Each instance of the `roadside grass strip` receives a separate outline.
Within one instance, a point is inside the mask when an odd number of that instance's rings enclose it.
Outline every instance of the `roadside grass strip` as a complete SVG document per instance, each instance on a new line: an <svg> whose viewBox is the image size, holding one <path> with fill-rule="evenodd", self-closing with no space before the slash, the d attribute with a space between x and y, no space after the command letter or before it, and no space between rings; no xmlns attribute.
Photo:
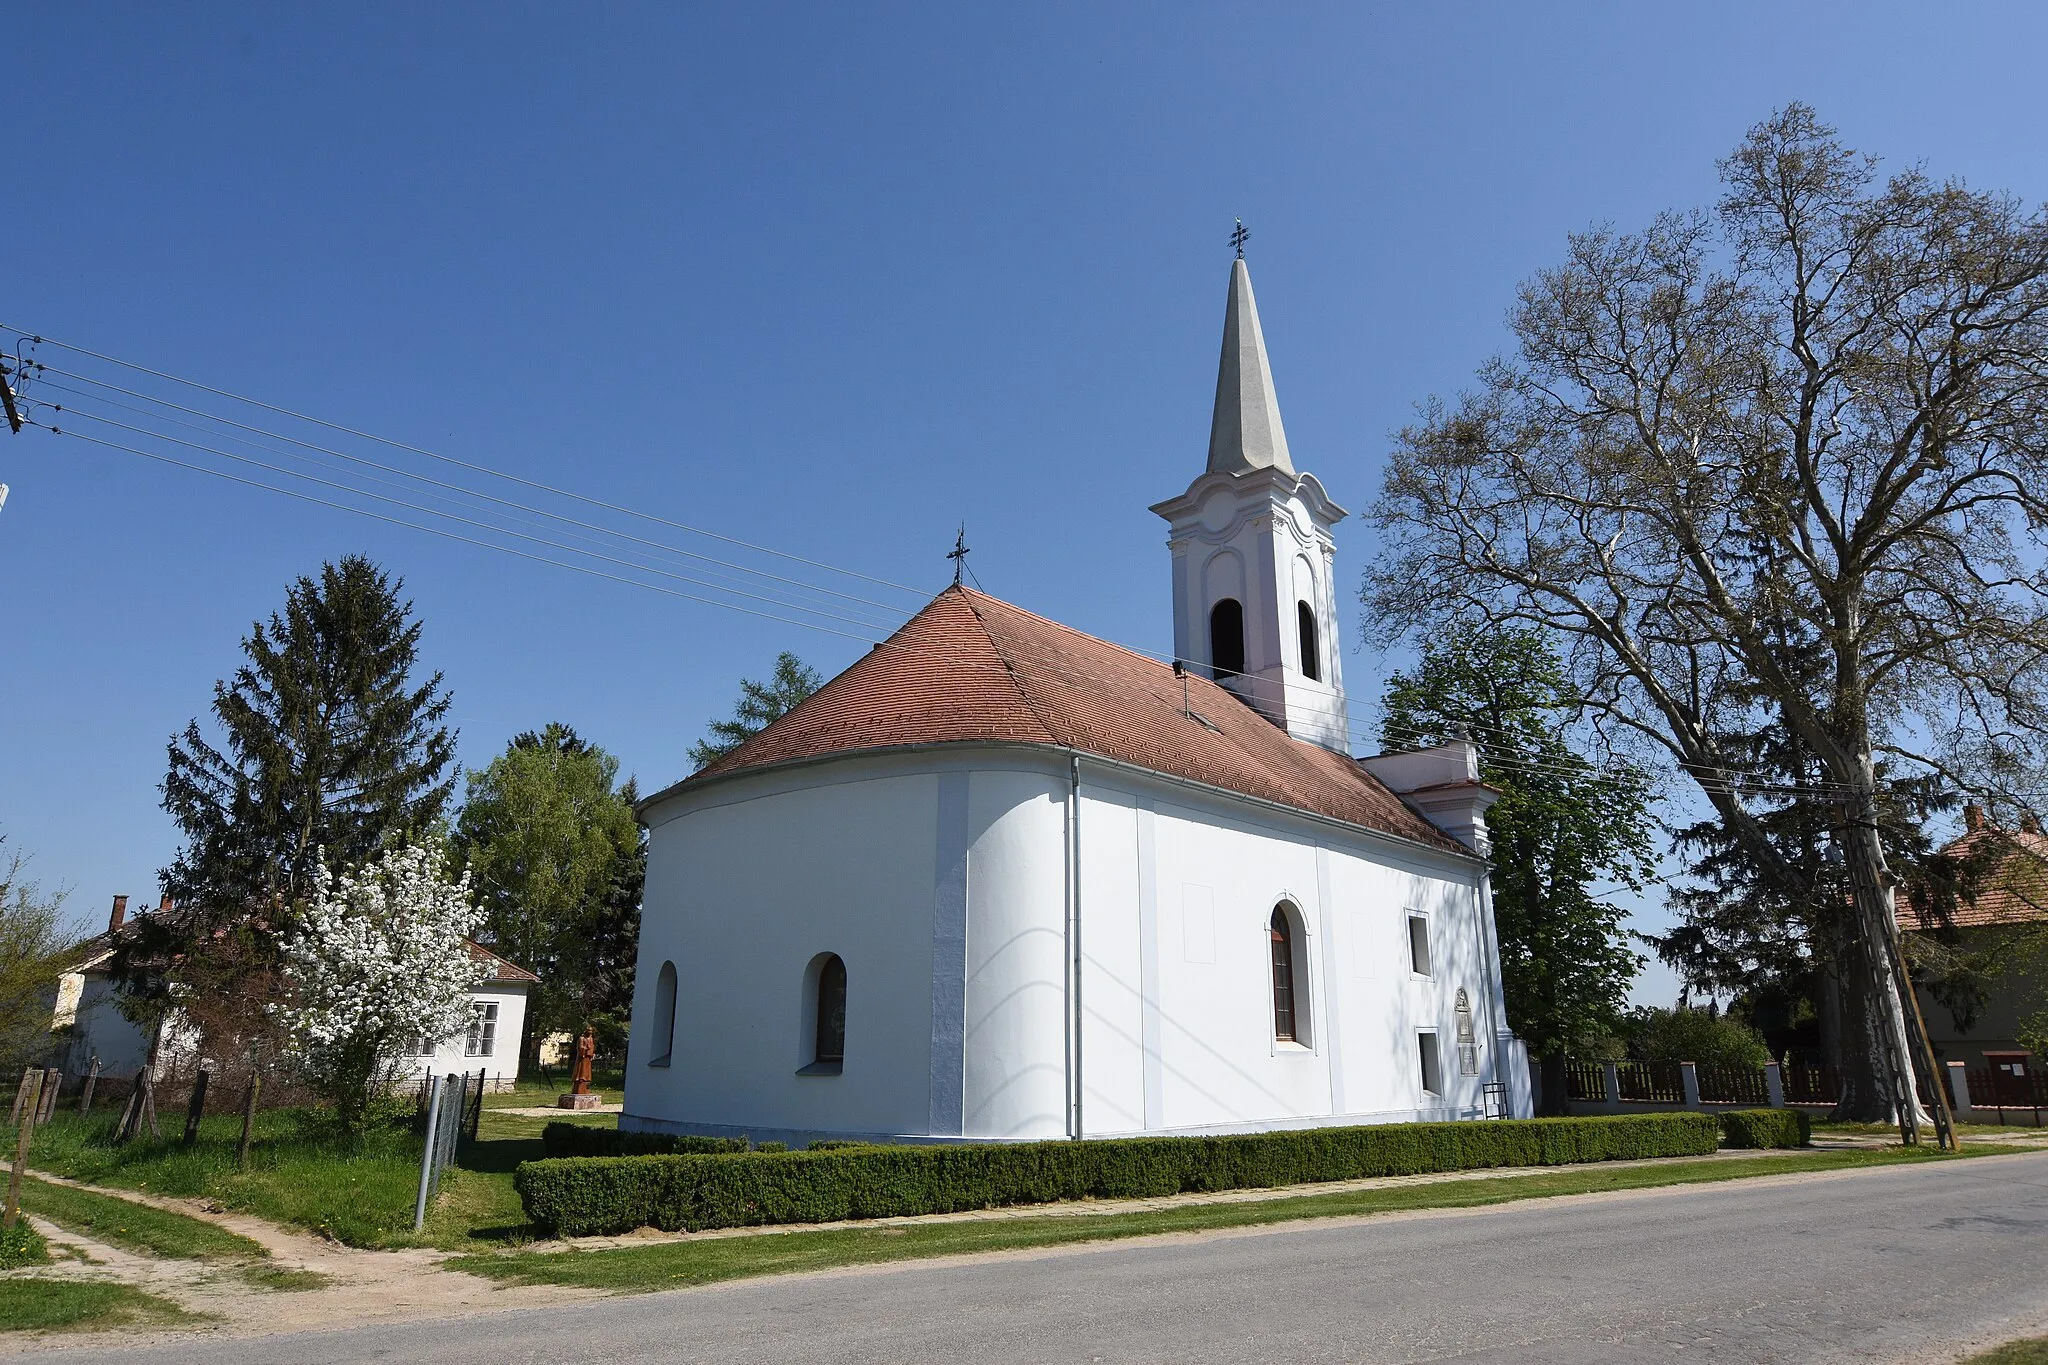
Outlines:
<svg viewBox="0 0 2048 1365"><path fill-rule="evenodd" d="M510 1283L567 1285L627 1293L651 1292L749 1277L974 1253L997 1252L1177 1233L1419 1210L1467 1208L1540 1198L1734 1180L1754 1176L1960 1159L1991 1152L1951 1155L1893 1149L1804 1152L1702 1160L1682 1159L1612 1168L1587 1167L1251 1201L1202 1204L1121 1214L1015 1217L825 1229L777 1228L616 1249L505 1252L451 1257L443 1266Z"/></svg>
<svg viewBox="0 0 2048 1365"><path fill-rule="evenodd" d="M2048 1338L2036 1338L2008 1343L1986 1352L1969 1357L1959 1365L2048 1365Z"/></svg>
<svg viewBox="0 0 2048 1365"><path fill-rule="evenodd" d="M120 1327L191 1326L209 1319L188 1311L169 1300L123 1284L96 1280L67 1280L37 1277L0 1279L0 1331L14 1332L27 1331L101 1330Z"/></svg>

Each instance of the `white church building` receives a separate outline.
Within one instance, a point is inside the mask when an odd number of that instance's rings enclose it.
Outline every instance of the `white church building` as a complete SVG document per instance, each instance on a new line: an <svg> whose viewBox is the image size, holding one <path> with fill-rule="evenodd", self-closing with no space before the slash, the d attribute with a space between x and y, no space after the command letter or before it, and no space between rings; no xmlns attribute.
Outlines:
<svg viewBox="0 0 2048 1365"><path fill-rule="evenodd" d="M1074 1138L1528 1115L1528 1061L1506 1022L1484 851L1489 803L1470 744L1354 760L1340 666L1338 582L1331 529L1345 514L1289 452L1249 278L1242 258L1233 263L1207 469L1181 494L1152 508L1170 524L1176 666L1148 658L959 585L944 591L895 634L733 753L640 804L650 843L622 1128L806 1141L825 1136L920 1141Z"/></svg>

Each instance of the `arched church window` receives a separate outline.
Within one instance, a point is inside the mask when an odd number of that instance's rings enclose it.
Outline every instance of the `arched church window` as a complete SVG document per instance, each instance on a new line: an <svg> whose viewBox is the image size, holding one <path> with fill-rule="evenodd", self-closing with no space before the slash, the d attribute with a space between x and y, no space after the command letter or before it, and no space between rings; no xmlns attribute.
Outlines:
<svg viewBox="0 0 2048 1365"><path fill-rule="evenodd" d="M677 996L677 974L673 961L664 961L658 973L652 1019L651 1056L647 1065L665 1067L671 1064Z"/></svg>
<svg viewBox="0 0 2048 1365"><path fill-rule="evenodd" d="M1460 1065L1460 1074L1475 1077L1479 1071L1475 1029L1472 1009L1468 994L1464 988L1460 988L1456 993L1454 1011L1456 1036Z"/></svg>
<svg viewBox="0 0 2048 1365"><path fill-rule="evenodd" d="M1240 675L1244 672L1245 656L1244 620L1242 606L1235 598L1223 598L1212 607L1209 621L1212 670L1217 679Z"/></svg>
<svg viewBox="0 0 2048 1365"><path fill-rule="evenodd" d="M1300 998L1298 990L1299 978L1297 949L1299 935L1288 906L1283 903L1275 908L1269 924L1273 996L1274 1034L1278 1041L1303 1042L1306 1034L1306 1001Z"/></svg>
<svg viewBox="0 0 2048 1365"><path fill-rule="evenodd" d="M1298 606L1298 631L1300 658L1300 670L1308 680L1320 681L1320 653L1315 612L1307 601L1299 601Z"/></svg>
<svg viewBox="0 0 2048 1365"><path fill-rule="evenodd" d="M813 1065L836 1068L844 1063L847 975L843 960L835 954L828 954L820 965L817 976L816 1014Z"/></svg>

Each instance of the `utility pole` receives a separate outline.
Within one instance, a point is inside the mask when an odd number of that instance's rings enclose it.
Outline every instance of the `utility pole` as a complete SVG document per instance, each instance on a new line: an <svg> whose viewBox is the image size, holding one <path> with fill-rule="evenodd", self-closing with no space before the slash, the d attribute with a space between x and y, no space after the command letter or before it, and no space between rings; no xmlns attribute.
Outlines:
<svg viewBox="0 0 2048 1365"><path fill-rule="evenodd" d="M23 423L12 383L13 373L5 363L6 357L0 355L0 404L4 404L5 417L13 433L18 434L22 429Z"/></svg>
<svg viewBox="0 0 2048 1365"><path fill-rule="evenodd" d="M0 407L4 407L4 415L13 434L19 434L24 426L13 384L15 373L6 363L10 358L0 353ZM0 481L0 508L4 508L9 486Z"/></svg>

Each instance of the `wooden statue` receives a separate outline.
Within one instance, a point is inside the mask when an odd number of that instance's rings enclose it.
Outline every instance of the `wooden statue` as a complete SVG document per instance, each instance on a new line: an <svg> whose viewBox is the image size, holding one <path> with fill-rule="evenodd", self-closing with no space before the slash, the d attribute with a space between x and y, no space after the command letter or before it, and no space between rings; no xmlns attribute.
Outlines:
<svg viewBox="0 0 2048 1365"><path fill-rule="evenodd" d="M587 1026L575 1044L570 1093L558 1097L558 1107L566 1109L589 1109L598 1107L602 1102L602 1096L590 1090L596 1047L594 1032L591 1027Z"/></svg>

